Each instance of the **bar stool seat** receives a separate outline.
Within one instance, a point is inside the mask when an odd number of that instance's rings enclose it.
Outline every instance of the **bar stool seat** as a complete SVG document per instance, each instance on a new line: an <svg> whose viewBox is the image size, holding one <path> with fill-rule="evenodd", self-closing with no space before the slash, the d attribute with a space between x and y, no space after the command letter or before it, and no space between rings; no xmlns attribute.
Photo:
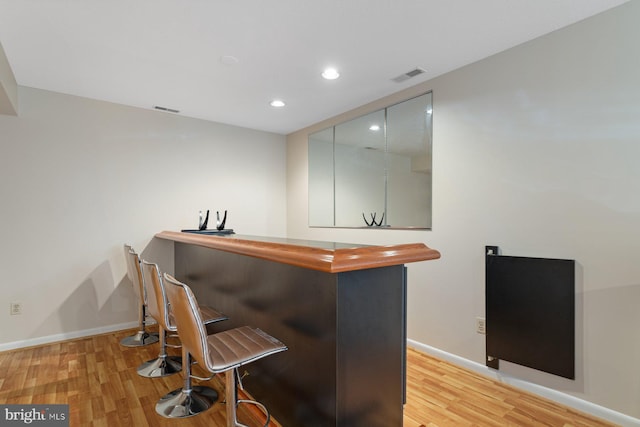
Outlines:
<svg viewBox="0 0 640 427"><path fill-rule="evenodd" d="M179 345L169 345L166 341L168 336L177 336L175 322L166 295L159 268L157 264L142 260L141 264L147 299L147 305L149 313L156 321L159 327L160 351L157 358L145 362L137 368L137 373L142 376L153 378L168 376L179 372L183 369L181 357L167 355L167 347L179 348ZM201 315L206 324L229 319L211 307L201 307ZM133 262L140 262L139 257L134 251L129 254Z"/></svg>
<svg viewBox="0 0 640 427"><path fill-rule="evenodd" d="M133 250L132 245L124 244L124 251L127 268L127 275L133 286L133 290L138 302L138 330L134 335L123 338L119 343L126 347L135 347L144 346L155 343L159 341L159 335L154 333L150 333L146 330L147 322L147 312L146 297L140 265L139 259L135 263L129 255Z"/></svg>
<svg viewBox="0 0 640 427"><path fill-rule="evenodd" d="M202 368L214 375L222 372L226 373L225 390L227 422L227 427L246 427L237 420L237 404L242 403L249 403L257 405L266 415L266 427L270 421L270 415L266 407L260 403L255 401L237 399L237 386L242 387L237 369L239 367L270 355L287 350L286 346L278 340L257 328L244 326L211 335L207 335L206 329L202 320L198 304L192 291L188 286L165 273L166 292L174 314L179 336L183 344L183 354L195 359ZM156 412L166 416L163 411L162 401L156 405Z"/></svg>

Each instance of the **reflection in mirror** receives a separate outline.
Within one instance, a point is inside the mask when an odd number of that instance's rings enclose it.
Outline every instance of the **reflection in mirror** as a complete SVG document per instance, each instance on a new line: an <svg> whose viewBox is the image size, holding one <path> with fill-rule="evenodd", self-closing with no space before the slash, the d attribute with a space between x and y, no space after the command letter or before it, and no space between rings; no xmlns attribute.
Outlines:
<svg viewBox="0 0 640 427"><path fill-rule="evenodd" d="M431 228L431 155L432 151L431 132L431 93L392 106L387 109L388 172L387 213L389 224L396 225L410 226L420 228Z"/></svg>
<svg viewBox="0 0 640 427"><path fill-rule="evenodd" d="M384 123L384 111L377 111L367 115L336 126L334 143L335 151L335 224L344 227L360 227L365 225L362 212L369 222L373 214L378 222L385 210L385 152Z"/></svg>
<svg viewBox="0 0 640 427"><path fill-rule="evenodd" d="M308 155L309 159L313 159L313 164L309 163L309 194L313 194L313 197L309 197L309 223L315 226L330 227L335 225L334 216L334 175L333 168L334 158L333 135L333 127L313 134L309 136L308 147L309 152Z"/></svg>
<svg viewBox="0 0 640 427"><path fill-rule="evenodd" d="M406 101L309 135L309 225L320 227L366 227L372 225L378 227L431 229L431 129L432 103L431 92Z"/></svg>

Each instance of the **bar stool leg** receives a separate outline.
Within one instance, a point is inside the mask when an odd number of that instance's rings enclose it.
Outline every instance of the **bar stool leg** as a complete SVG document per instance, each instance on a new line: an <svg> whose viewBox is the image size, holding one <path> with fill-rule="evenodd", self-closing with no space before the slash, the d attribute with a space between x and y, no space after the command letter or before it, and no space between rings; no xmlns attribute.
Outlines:
<svg viewBox="0 0 640 427"><path fill-rule="evenodd" d="M127 347L137 347L155 343L159 341L159 336L155 334L148 333L145 328L146 310L144 303L140 303L139 307L138 314L139 329L137 333L131 336L125 338L120 341L120 344Z"/></svg>
<svg viewBox="0 0 640 427"><path fill-rule="evenodd" d="M166 345L167 332L164 328L159 327L160 331L159 335L160 341L160 352L157 358L148 361L139 366L137 369L138 374L144 377L155 378L168 376L180 372L182 368L181 358L176 356L169 356L166 351L167 343Z"/></svg>
<svg viewBox="0 0 640 427"><path fill-rule="evenodd" d="M156 413L167 418L183 418L193 416L205 411L215 404L218 398L218 394L216 390L203 386L192 386L191 375L192 356L183 347L182 354L182 369L184 377L184 387L171 391L160 399L156 405Z"/></svg>
<svg viewBox="0 0 640 427"><path fill-rule="evenodd" d="M266 417L266 421L263 427L267 427L270 422L270 414L266 407L259 402L251 400L238 400L237 389L238 382L242 388L240 377L237 368L226 371L225 381L226 387L226 409L227 427L249 427L240 423L237 418L237 405L240 403L249 403L258 406L264 413Z"/></svg>

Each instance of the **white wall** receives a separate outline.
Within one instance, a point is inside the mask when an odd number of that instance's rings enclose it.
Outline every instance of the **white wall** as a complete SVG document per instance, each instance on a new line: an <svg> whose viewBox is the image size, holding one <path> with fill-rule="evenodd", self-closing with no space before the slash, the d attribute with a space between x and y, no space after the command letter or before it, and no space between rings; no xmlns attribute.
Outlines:
<svg viewBox="0 0 640 427"><path fill-rule="evenodd" d="M637 49L640 38L640 2L633 2L322 123L288 136L288 237L368 243L396 243L420 241L442 252L442 259L409 265L409 339L484 365L484 336L475 333L475 317L484 315L484 245L499 245L504 254L575 259L578 265L577 296L577 379L572 381L502 362L500 372L553 389L636 418L640 417L640 166L640 56ZM433 90L433 231L315 229L307 227L307 134L428 90Z"/></svg>
<svg viewBox="0 0 640 427"><path fill-rule="evenodd" d="M56 337L72 336L87 330L105 329L137 320L137 310L130 283L125 277L123 243L130 243L144 256L157 261L168 270L172 268L171 244L151 239L158 231L198 227L198 210L211 209L213 217L208 224L215 225L215 210L229 210L227 226L243 234L284 236L286 231L285 136L261 132L168 114L21 87L19 91L19 117L0 115L0 234L2 241L0 248L0 347L14 347ZM9 304L14 301L23 303L23 315L9 317Z"/></svg>

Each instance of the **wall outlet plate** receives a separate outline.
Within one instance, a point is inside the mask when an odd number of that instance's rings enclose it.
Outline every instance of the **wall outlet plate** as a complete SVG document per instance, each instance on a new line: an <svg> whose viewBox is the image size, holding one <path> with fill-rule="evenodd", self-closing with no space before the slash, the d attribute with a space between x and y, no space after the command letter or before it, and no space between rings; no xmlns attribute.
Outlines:
<svg viewBox="0 0 640 427"><path fill-rule="evenodd" d="M22 314L22 304L19 302L11 302L10 305L10 315L18 315Z"/></svg>

